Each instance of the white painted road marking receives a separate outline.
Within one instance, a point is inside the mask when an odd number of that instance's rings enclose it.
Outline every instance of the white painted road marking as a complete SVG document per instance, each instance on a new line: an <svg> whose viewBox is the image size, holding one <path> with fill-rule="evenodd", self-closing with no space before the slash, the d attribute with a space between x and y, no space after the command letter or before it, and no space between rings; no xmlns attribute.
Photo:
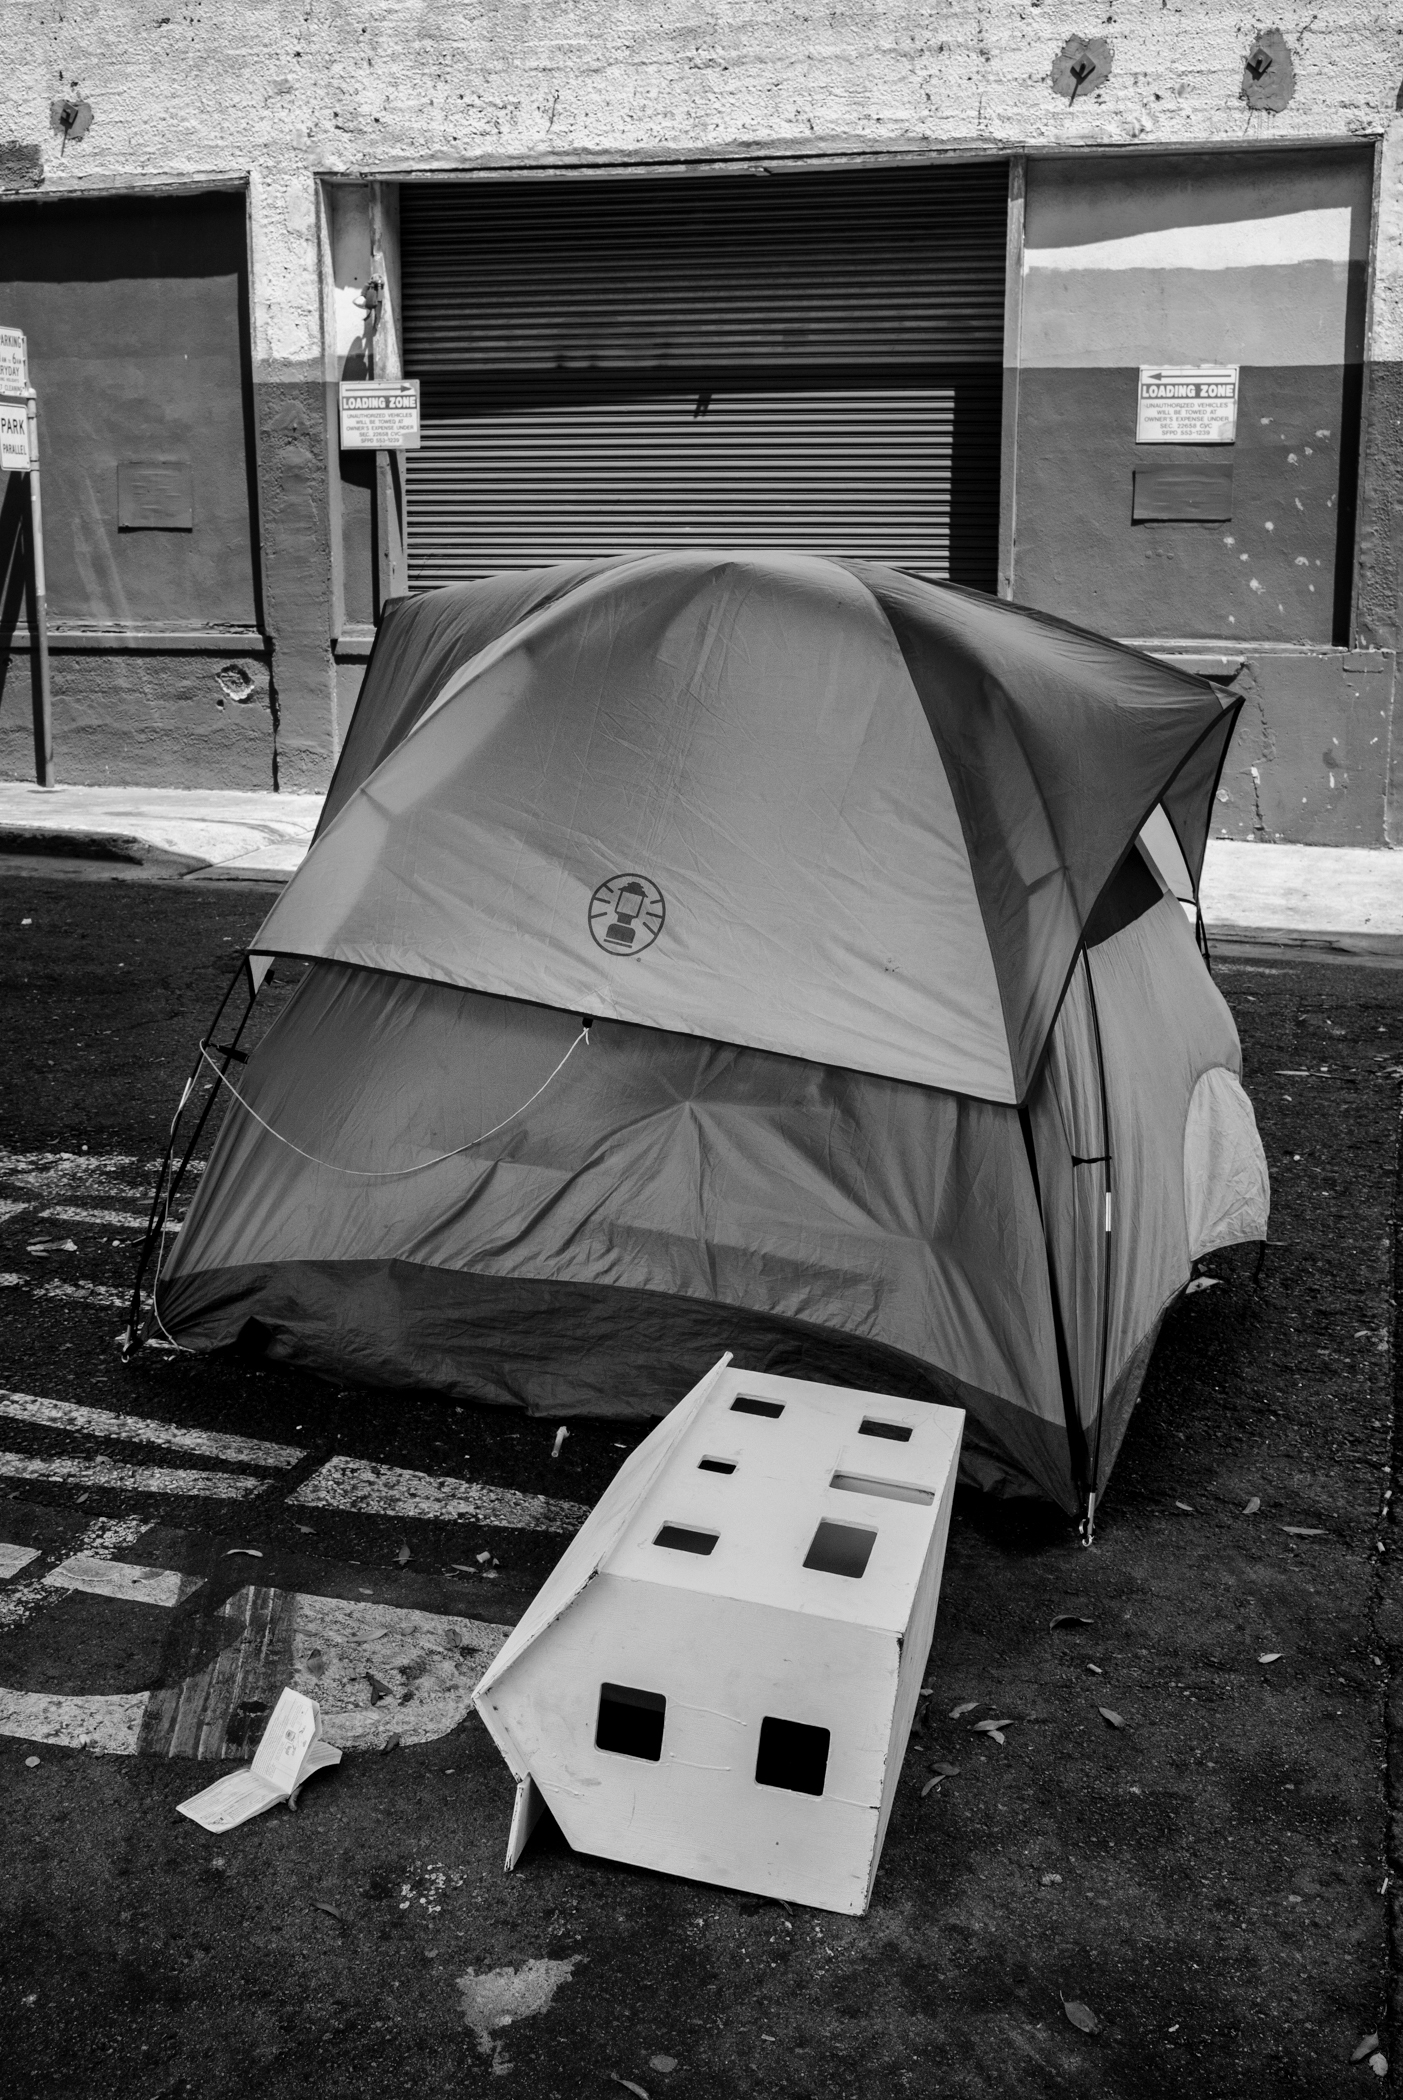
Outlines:
<svg viewBox="0 0 1403 2100"><path fill-rule="evenodd" d="M330 1508L359 1513L443 1521L472 1521L502 1528L574 1532L589 1514L585 1506L563 1500L335 1456L288 1498L291 1505Z"/></svg>
<svg viewBox="0 0 1403 2100"><path fill-rule="evenodd" d="M110 1754L133 1754L139 1745L142 1724L152 1694L148 1693L76 1696L14 1691L0 1687L0 1735L64 1747L89 1749Z"/></svg>
<svg viewBox="0 0 1403 2100"><path fill-rule="evenodd" d="M79 1552L100 1559L128 1547L150 1527L146 1518L99 1518L87 1526L77 1543ZM25 1623L39 1608L55 1603L60 1593L47 1587L41 1578L32 1578L0 1591L0 1633ZM24 1550L10 1547L6 1551Z"/></svg>
<svg viewBox="0 0 1403 2100"><path fill-rule="evenodd" d="M69 1695L0 1689L0 1735L124 1756L139 1752L211 1760L245 1756L286 1683L319 1701L327 1739L342 1748L365 1751L436 1740L467 1718L475 1685L506 1639L509 1628L472 1618L247 1585L226 1601L219 1615L235 1636L210 1664L168 1689L120 1695ZM56 1589L77 1588L105 1596L173 1606L200 1584L176 1573L75 1556L42 1579Z"/></svg>
<svg viewBox="0 0 1403 2100"><path fill-rule="evenodd" d="M0 1289L31 1286L36 1297L58 1301L88 1304L124 1310L131 1304L131 1289L89 1282L39 1281L15 1272L0 1272Z"/></svg>
<svg viewBox="0 0 1403 2100"><path fill-rule="evenodd" d="M0 1450L0 1478L50 1481L93 1489L239 1500L266 1490L271 1483L262 1477L157 1467L142 1467L101 1459L58 1457L33 1457Z"/></svg>
<svg viewBox="0 0 1403 2100"><path fill-rule="evenodd" d="M172 1608L204 1585L202 1578L183 1575L167 1569L129 1564L77 1553L44 1574L42 1581L48 1585L125 1602L136 1602Z"/></svg>
<svg viewBox="0 0 1403 2100"><path fill-rule="evenodd" d="M14 1392L0 1391L0 1415L49 1427L126 1441L147 1443L197 1455L284 1469L300 1462L307 1454L300 1448L233 1435L189 1429L148 1418L118 1414L111 1411Z"/></svg>
<svg viewBox="0 0 1403 2100"><path fill-rule="evenodd" d="M8 1579L12 1577L31 1561L38 1557L41 1549L8 1544L0 1541L0 1579Z"/></svg>

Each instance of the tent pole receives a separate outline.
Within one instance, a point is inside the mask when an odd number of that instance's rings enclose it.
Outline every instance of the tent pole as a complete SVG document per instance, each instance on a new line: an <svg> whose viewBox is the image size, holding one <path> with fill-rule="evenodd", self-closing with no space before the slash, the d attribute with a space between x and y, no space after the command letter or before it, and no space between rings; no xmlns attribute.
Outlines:
<svg viewBox="0 0 1403 2100"><path fill-rule="evenodd" d="M1018 1113L1042 1231L1057 1362L1074 1488L1080 1497L1088 1492L1087 1451L1076 1405L1076 1396L1058 1281L1043 1201L1031 1115L1026 1103L1019 1106Z"/></svg>
<svg viewBox="0 0 1403 2100"><path fill-rule="evenodd" d="M154 1248L158 1245L176 1195L219 1090L218 1078L210 1085L195 1128L179 1164L167 1180L181 1118L198 1079L207 1044L214 1034L240 976L245 973L247 959L241 959L212 1019L208 1035L202 1039L194 1063L171 1124L152 1199L146 1232L139 1248L127 1330L122 1352L124 1362L141 1346L136 1335L140 1319L142 1282ZM229 1046L218 1046L224 1058L224 1073L237 1052L237 1045L257 997L257 991L252 991Z"/></svg>
<svg viewBox="0 0 1403 2100"><path fill-rule="evenodd" d="M1097 1409L1091 1461L1087 1511L1083 1523L1083 1543L1090 1546L1094 1533L1094 1521L1106 1390L1111 1282L1111 1242L1113 1216L1112 1150L1104 1054L1098 1006L1088 950L1083 946L1082 953L1097 1061L1105 1186L1102 1243L1103 1251L1102 1301L1098 1358Z"/></svg>

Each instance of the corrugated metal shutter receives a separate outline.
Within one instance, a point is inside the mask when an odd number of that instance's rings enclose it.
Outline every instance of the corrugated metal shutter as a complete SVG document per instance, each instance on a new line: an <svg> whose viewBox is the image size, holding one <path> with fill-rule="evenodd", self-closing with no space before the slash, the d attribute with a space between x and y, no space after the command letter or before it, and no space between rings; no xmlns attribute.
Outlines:
<svg viewBox="0 0 1403 2100"><path fill-rule="evenodd" d="M778 545L878 559L993 589L996 562L1007 165L987 161L958 167L655 179L513 181L406 186L400 198L404 367L423 382L424 448L409 456L409 552L413 588L576 556L689 544Z"/></svg>

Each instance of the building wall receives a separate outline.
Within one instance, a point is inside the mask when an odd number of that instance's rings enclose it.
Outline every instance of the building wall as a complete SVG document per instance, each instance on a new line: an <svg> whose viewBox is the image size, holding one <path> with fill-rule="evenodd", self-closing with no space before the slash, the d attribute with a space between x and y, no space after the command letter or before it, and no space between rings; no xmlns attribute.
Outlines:
<svg viewBox="0 0 1403 2100"><path fill-rule="evenodd" d="M1361 0L1335 0L1286 33L1294 91L1257 110L1242 99L1254 23L1206 0L1128 0L1106 24L1063 0L953 0L936 11L908 0L858 0L841 12L770 0L511 0L479 10L435 0L368 0L353 16L326 0L202 0L168 15L131 0L83 0L59 12L35 0L9 0L0 98L0 195L39 199L231 185L247 197L253 421L271 734L266 777L306 789L325 781L365 647L368 561L382 586L396 570L383 477L340 470L328 394L354 347L357 202L328 201L339 183L357 185L379 270L392 263L389 199L396 179L481 169L692 164L937 152L1031 154L1030 249L1089 246L1076 227L1054 239L1057 203L1074 210L1076 176L1040 178L1038 155L1110 154L1129 171L1153 152L1335 143L1377 160L1374 250L1367 313L1358 317L1360 178L1342 162L1350 231L1344 329L1363 327L1362 447L1352 607L1313 605L1298 581L1296 551L1326 572L1318 532L1286 557L1261 516L1271 444L1241 440L1257 582L1226 634L1174 633L1197 603L1206 544L1148 553L1156 534L1099 528L1088 545L1057 519L1053 465L1034 475L1019 422L1019 513L1010 517L1009 554L1037 598L1114 631L1142 605L1156 641L1233 643L1260 699L1258 774L1275 769L1283 785L1248 805L1249 771L1230 792L1223 823L1257 836L1308 829L1382 840L1387 817L1393 657L1400 622L1403 459L1403 25ZM1094 462L1078 451L1068 389L1045 347L1056 339L1056 299L1043 298L1025 411L1065 477L1071 511L1096 509L1098 486L1123 501L1127 465L1120 439ZM54 659L60 777L98 769L73 659ZM1247 362L1265 414L1305 411L1300 362L1255 353ZM1086 384L1096 410L1123 435L1127 340ZM1112 64L1070 99L1064 48L1072 36L1107 40ZM230 705L209 731L207 777L221 777L230 761ZM1321 756L1339 740L1351 758L1348 815ZM91 127L65 139L53 107L64 99L90 107ZM1365 731L1378 685L1386 686L1382 759ZM137 683L170 696L172 672L150 655ZM18 744L0 728L0 770L22 772ZM152 751L162 747L165 697L152 704ZM1311 489L1328 473L1315 452L1299 483ZM1147 210L1153 180L1133 174L1129 186ZM0 712L13 713L23 681L11 677ZM1290 216L1257 200L1243 218ZM1250 261L1237 289L1253 299Z"/></svg>

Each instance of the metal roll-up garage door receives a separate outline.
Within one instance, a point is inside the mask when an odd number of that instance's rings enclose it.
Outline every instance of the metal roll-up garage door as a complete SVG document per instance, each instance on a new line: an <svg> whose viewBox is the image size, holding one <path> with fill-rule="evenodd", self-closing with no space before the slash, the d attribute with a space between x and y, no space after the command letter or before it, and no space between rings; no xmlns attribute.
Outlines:
<svg viewBox="0 0 1403 2100"><path fill-rule="evenodd" d="M695 177L525 180L406 185L400 194L404 370L422 381L423 447L408 457L409 562L413 589L565 559L680 545L777 546L880 560L993 590L997 556L1007 163L988 161L957 166Z"/></svg>

